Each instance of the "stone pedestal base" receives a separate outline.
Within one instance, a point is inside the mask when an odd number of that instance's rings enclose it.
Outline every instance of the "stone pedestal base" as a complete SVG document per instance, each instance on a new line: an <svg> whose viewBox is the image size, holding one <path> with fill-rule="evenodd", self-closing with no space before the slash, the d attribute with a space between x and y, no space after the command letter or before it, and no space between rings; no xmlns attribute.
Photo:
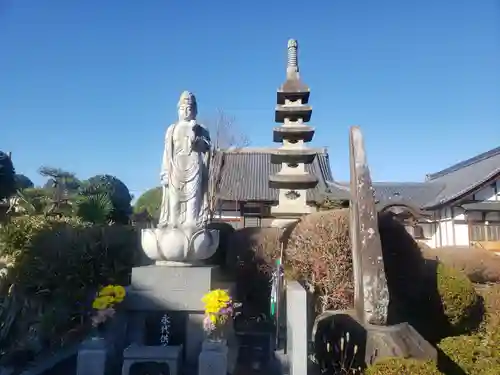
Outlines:
<svg viewBox="0 0 500 375"><path fill-rule="evenodd" d="M214 342L205 340L202 345L202 349L199 355L198 368L198 375L226 375L228 372L228 347L226 341L220 342Z"/></svg>
<svg viewBox="0 0 500 375"><path fill-rule="evenodd" d="M428 342L411 326L407 323L400 323L400 324L389 326L375 326L371 325L365 326L367 334L365 360L367 364L371 364L381 358L393 357L410 358L414 358L424 360L437 360L437 350Z"/></svg>
<svg viewBox="0 0 500 375"><path fill-rule="evenodd" d="M133 375L133 371L130 370L135 366L139 368L138 364L147 364L151 366L152 364L167 365L169 370L169 375L176 375L180 374L180 369L182 361L182 346L138 346L132 345L124 350L124 357L122 371L122 375Z"/></svg>
<svg viewBox="0 0 500 375"><path fill-rule="evenodd" d="M298 222L300 218L296 217L298 218L277 218L273 219L271 223L271 227L275 227L277 228L284 229L291 225L292 225Z"/></svg>
<svg viewBox="0 0 500 375"><path fill-rule="evenodd" d="M358 319L354 311L348 311L328 311L320 315L316 320L313 330L315 345L320 356L322 355L321 350L325 350L322 339L325 335L330 338L333 342L339 342L342 337L349 333L350 341L347 345L346 350L348 354L356 356L355 361L362 361L368 365L372 364L378 360L389 357L415 358L425 360L437 360L437 350L427 341L411 326L407 323L403 323L387 326L378 326L367 324L362 324ZM352 351L355 345L360 349L354 355Z"/></svg>
<svg viewBox="0 0 500 375"><path fill-rule="evenodd" d="M232 285L224 281L218 266L187 266L177 267L157 265L132 268L132 274L131 287L124 302L127 309L139 320L142 313L157 311L168 312L181 312L186 314L185 340L184 345L186 363L191 366L197 362L202 343L205 338L205 333L203 329L204 306L201 300L206 293L214 289L231 289ZM135 332L136 337L141 336L140 329ZM140 321L133 324L141 326ZM135 340L140 344L140 340Z"/></svg>

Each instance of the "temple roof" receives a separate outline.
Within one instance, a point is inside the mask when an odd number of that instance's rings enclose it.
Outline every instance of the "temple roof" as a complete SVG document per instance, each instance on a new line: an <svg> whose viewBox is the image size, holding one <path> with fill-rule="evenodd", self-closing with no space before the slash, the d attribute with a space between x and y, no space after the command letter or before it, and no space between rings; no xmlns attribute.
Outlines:
<svg viewBox="0 0 500 375"><path fill-rule="evenodd" d="M425 182L373 182L376 200L383 203L403 201L425 209L434 209L451 203L473 193L500 177L500 147L498 147L435 173L427 175ZM343 186L348 190L348 184L332 182L327 183L331 186ZM344 199L335 197L335 191L328 195L333 199Z"/></svg>
<svg viewBox="0 0 500 375"><path fill-rule="evenodd" d="M275 174L279 172L281 168L281 164L271 164L271 154L274 149L268 148L244 148L235 150L218 151L223 153L223 160L220 178L219 189L219 194L220 199L228 200L249 201L278 201L278 190L269 188L269 175ZM318 177L319 182L316 187L307 191L307 197L308 201L319 202L323 201L328 188L327 182L332 179L327 150L322 149L316 149L317 155L312 164L305 166L306 170L310 173Z"/></svg>
<svg viewBox="0 0 500 375"><path fill-rule="evenodd" d="M425 182L374 182L375 196L379 203L403 202L412 204L419 208L428 209L434 209L451 203L473 193L500 177L500 147L456 164L441 171L428 175ZM220 198L228 200L269 201L278 201L278 191L268 187L268 178L270 174L278 173L281 166L271 164L270 160L273 148L244 148L237 150L222 151L224 156L220 185ZM326 196L331 199L344 200L349 199L349 190L348 183L335 181L331 172L327 150L319 147L315 161L310 165L306 165L306 170L318 177L319 182L316 188L307 191L308 201L321 202Z"/></svg>

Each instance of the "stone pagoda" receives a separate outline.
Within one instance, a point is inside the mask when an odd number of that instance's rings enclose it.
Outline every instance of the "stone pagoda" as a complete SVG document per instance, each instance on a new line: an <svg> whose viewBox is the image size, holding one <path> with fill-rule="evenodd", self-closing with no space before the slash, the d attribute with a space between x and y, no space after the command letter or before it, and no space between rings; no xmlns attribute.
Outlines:
<svg viewBox="0 0 500 375"><path fill-rule="evenodd" d="M307 205L307 190L316 187L319 178L308 173L305 166L313 162L317 151L306 146L306 142L310 142L314 134L314 128L306 124L311 120L312 109L309 103L310 88L300 80L298 61L298 42L292 39L288 41L288 54L286 76L286 80L277 92L277 104L275 112L275 121L283 125L274 128L273 135L273 141L282 143L281 147L272 151L271 158L271 164L281 164L281 171L269 177L269 187L279 189L279 200L277 206L272 207L271 211L272 215L279 219L296 219L302 215L317 211L314 207Z"/></svg>

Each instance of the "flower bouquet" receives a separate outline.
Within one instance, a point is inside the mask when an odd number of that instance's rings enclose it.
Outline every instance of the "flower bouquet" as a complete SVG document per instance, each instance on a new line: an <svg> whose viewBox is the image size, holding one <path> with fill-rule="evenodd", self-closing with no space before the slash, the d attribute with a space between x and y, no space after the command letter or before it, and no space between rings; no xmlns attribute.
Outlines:
<svg viewBox="0 0 500 375"><path fill-rule="evenodd" d="M234 317L235 309L240 305L233 302L227 290L217 289L212 291L211 291L203 296L202 301L204 303L205 313L205 317L203 323L205 332L207 333L209 339L216 341L222 341L224 338L224 334L229 322Z"/></svg>
<svg viewBox="0 0 500 375"><path fill-rule="evenodd" d="M99 291L92 304L92 307L95 311L91 318L92 326L97 329L98 329L110 318L114 316L116 310L115 306L123 301L126 295L125 287L118 285L109 285L104 287Z"/></svg>

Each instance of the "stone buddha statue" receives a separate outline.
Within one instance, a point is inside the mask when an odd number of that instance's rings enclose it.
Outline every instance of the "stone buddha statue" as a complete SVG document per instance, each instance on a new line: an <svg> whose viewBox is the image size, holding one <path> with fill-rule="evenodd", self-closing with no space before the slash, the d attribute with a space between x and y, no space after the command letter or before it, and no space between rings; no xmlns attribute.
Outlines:
<svg viewBox="0 0 500 375"><path fill-rule="evenodd" d="M219 235L217 231L205 229L209 218L209 165L211 157L211 144L209 131L196 121L197 111L197 104L195 96L186 91L181 94L178 105L178 121L167 128L160 178L163 191L160 218L158 227L154 229L143 229L141 241L143 249L148 257L159 262L165 261L190 263L209 258L214 254L219 243Z"/></svg>

